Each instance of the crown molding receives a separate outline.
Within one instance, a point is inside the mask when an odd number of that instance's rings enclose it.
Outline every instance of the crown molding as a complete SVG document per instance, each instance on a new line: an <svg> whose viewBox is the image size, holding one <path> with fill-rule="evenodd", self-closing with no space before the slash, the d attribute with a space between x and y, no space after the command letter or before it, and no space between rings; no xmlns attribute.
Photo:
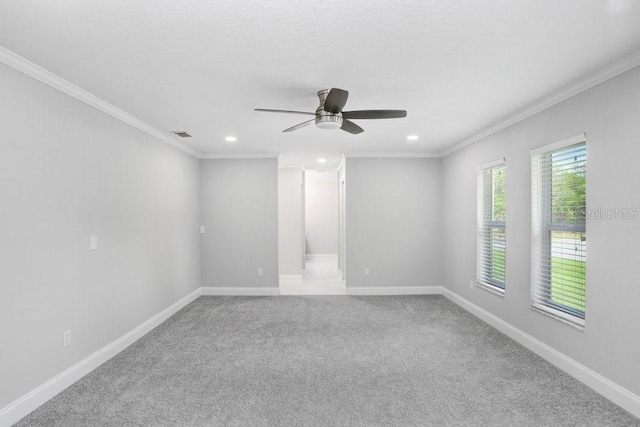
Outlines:
<svg viewBox="0 0 640 427"><path fill-rule="evenodd" d="M450 148L441 153L441 157L445 157L459 150L477 142L493 134L540 112L606 81L640 65L640 50L619 60L595 73L584 78L547 97L543 98L537 102L505 119L500 121L456 144Z"/></svg>
<svg viewBox="0 0 640 427"><path fill-rule="evenodd" d="M0 62L39 81L142 131L159 140L200 159L269 158L277 158L277 154L263 153L219 154L204 154L184 144L173 137L98 97L33 63L0 45ZM346 154L346 157L377 158L438 158L445 157L512 125L623 73L640 65L640 50L551 95L463 140L441 153L385 152L365 152Z"/></svg>
<svg viewBox="0 0 640 427"><path fill-rule="evenodd" d="M356 152L354 153L345 153L343 157L350 158L439 158L443 156L439 153L419 152Z"/></svg>
<svg viewBox="0 0 640 427"><path fill-rule="evenodd" d="M173 137L96 96L49 71L33 63L11 51L1 46L0 47L0 62L55 89L68 95L117 119L146 133L157 139L193 156L199 158L201 157L201 153L185 145Z"/></svg>
<svg viewBox="0 0 640 427"><path fill-rule="evenodd" d="M280 156L278 154L270 153L262 153L256 152L252 153L251 152L247 153L218 153L202 154L198 157L203 160L228 159L264 159L277 158Z"/></svg>

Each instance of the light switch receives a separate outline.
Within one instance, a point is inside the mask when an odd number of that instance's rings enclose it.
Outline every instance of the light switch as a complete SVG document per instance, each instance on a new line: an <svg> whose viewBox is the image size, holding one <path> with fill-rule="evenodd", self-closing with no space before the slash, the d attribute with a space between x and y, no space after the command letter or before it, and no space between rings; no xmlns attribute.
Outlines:
<svg viewBox="0 0 640 427"><path fill-rule="evenodd" d="M91 236L90 237L90 245L89 249L93 251L93 250L97 250L97 236L93 235Z"/></svg>
<svg viewBox="0 0 640 427"><path fill-rule="evenodd" d="M202 225L199 228L199 233L201 234L205 234L205 227L206 226Z"/></svg>

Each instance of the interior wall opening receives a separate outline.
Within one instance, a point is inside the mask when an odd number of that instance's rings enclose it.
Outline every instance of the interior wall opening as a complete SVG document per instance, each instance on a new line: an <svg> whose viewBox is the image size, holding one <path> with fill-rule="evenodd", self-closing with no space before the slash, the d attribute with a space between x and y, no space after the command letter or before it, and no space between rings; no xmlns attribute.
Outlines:
<svg viewBox="0 0 640 427"><path fill-rule="evenodd" d="M309 282L314 282L330 280L342 280L338 260L339 252L339 178L337 170L305 170L304 187L305 260L303 279Z"/></svg>
<svg viewBox="0 0 640 427"><path fill-rule="evenodd" d="M280 294L293 295L338 295L346 293L345 220L345 160L343 156L341 161L322 169L306 169L280 160L278 172L278 232L279 284Z"/></svg>

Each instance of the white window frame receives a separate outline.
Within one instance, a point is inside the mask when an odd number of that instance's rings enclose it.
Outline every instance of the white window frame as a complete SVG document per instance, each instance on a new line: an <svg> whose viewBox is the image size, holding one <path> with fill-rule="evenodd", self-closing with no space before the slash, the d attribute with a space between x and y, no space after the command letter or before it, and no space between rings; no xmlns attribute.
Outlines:
<svg viewBox="0 0 640 427"><path fill-rule="evenodd" d="M504 296L506 288L506 220L501 222L496 222L492 220L492 210L494 201L493 186L493 182L491 176L492 171L496 169L502 169L506 172L506 158L500 159L477 167L477 264L476 285L480 288L488 290L501 296ZM486 270L491 268L491 255L487 249L488 246L493 244L490 235L492 230L497 228L504 230L505 238L505 278L504 283L493 281L487 277L492 275ZM490 197L491 201L487 201Z"/></svg>
<svg viewBox="0 0 640 427"><path fill-rule="evenodd" d="M550 265L552 261L549 236L551 231L567 230L586 234L586 223L582 226L565 224L559 228L558 225L551 224L550 214L551 208L551 191L545 185L550 186L541 179L540 172L542 157L563 149L580 144L585 144L586 151L588 142L584 133L566 139L531 150L531 162L532 186L531 190L532 206L531 275L531 309L550 316L580 329L585 329L586 307L581 316L572 314L559 309L555 309L548 303L542 303L541 288L550 286L548 276L544 271L550 271ZM585 293L587 280L585 276ZM586 160L588 165L588 155Z"/></svg>

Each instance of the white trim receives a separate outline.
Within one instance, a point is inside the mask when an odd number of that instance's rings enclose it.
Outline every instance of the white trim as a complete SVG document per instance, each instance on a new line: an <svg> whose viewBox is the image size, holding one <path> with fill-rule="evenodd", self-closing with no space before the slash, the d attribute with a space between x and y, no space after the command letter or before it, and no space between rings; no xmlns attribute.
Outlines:
<svg viewBox="0 0 640 427"><path fill-rule="evenodd" d="M267 153L209 153L199 155L200 159L210 160L221 159L262 159L279 158L279 154Z"/></svg>
<svg viewBox="0 0 640 427"><path fill-rule="evenodd" d="M640 397L551 347L494 315L451 291L443 287L442 294L447 298L477 317L535 353L562 370L637 417L640 417Z"/></svg>
<svg viewBox="0 0 640 427"><path fill-rule="evenodd" d="M387 287L351 287L347 286L346 291L346 295L426 295L441 294L441 286L409 286Z"/></svg>
<svg viewBox="0 0 640 427"><path fill-rule="evenodd" d="M346 153L343 155L347 158L439 158L443 156L439 153L417 152L357 152L353 153Z"/></svg>
<svg viewBox="0 0 640 427"><path fill-rule="evenodd" d="M482 171L484 170L493 168L497 166L505 165L506 163L506 159L504 156L503 158L477 166L476 169L478 171Z"/></svg>
<svg viewBox="0 0 640 427"><path fill-rule="evenodd" d="M550 152L584 142L586 142L586 133L582 133L577 135L558 141L535 148L530 151L531 157L536 156L540 154Z"/></svg>
<svg viewBox="0 0 640 427"><path fill-rule="evenodd" d="M557 92L538 101L527 108L504 119L458 143L441 153L441 157L445 157L487 137L516 123L534 115L552 106L570 98L593 87L640 65L640 50L606 67L595 73L572 84Z"/></svg>
<svg viewBox="0 0 640 427"><path fill-rule="evenodd" d="M178 301L119 338L67 369L0 410L0 425L11 425L17 422L46 402L132 344L169 318L201 295L200 287Z"/></svg>
<svg viewBox="0 0 640 427"><path fill-rule="evenodd" d="M533 301L530 307L533 311L547 316L560 321L581 331L585 331L585 319L575 316L566 313L543 305L535 301Z"/></svg>
<svg viewBox="0 0 640 427"><path fill-rule="evenodd" d="M29 61L6 48L0 46L0 62L21 72L85 103L164 142L197 158L206 159L263 158L277 158L279 154L250 153L236 154L219 154L211 153L205 154L185 145L174 137L158 129L60 77ZM577 82L554 94L544 98L527 108L475 134L440 153L414 152L366 152L347 154L346 157L413 158L438 158L445 157L453 153L552 106L640 65L640 50L628 56Z"/></svg>
<svg viewBox="0 0 640 427"><path fill-rule="evenodd" d="M487 283L485 283L477 279L476 283L476 287L478 288L499 296L501 297L505 297L505 289L500 288Z"/></svg>
<svg viewBox="0 0 640 427"><path fill-rule="evenodd" d="M203 296L276 296L280 294L279 287L202 287L201 290Z"/></svg>
<svg viewBox="0 0 640 427"><path fill-rule="evenodd" d="M441 286L406 286L404 287L346 287L347 295L398 295L441 294L480 319L585 384L635 416L640 418L640 397L572 359L453 292ZM191 293L118 339L104 347L0 410L0 425L12 425L75 382L129 346L201 295L279 295L279 289L275 287L254 288L246 287L202 287Z"/></svg>
<svg viewBox="0 0 640 427"><path fill-rule="evenodd" d="M175 138L178 138L156 128L83 89L31 62L4 47L0 46L0 63L4 63L12 68L70 96L154 137L159 140L185 152L199 159L202 154L188 146Z"/></svg>

